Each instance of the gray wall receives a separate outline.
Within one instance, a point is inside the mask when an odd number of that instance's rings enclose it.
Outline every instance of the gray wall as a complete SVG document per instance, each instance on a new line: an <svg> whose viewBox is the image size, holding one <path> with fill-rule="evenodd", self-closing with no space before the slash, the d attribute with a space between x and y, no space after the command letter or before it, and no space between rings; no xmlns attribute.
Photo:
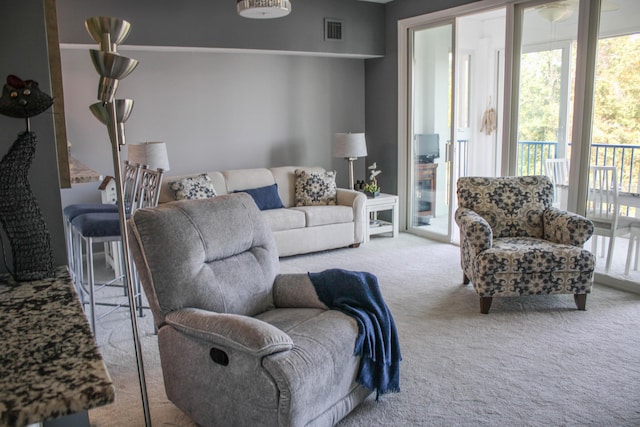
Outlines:
<svg viewBox="0 0 640 427"><path fill-rule="evenodd" d="M300 56L244 53L126 51L122 48L121 53L140 60L139 65L130 76L121 81L117 96L134 99L134 109L125 126L128 144L146 141L166 141L171 166L170 175L229 169L294 165L317 165L338 170L338 185L347 186L347 162L332 156L333 135L337 132L364 132L364 60ZM111 151L105 127L91 115L88 106L96 101L97 75L91 63L87 49L62 49L62 69L67 120L67 131L73 156L104 175L113 175ZM74 185L71 189L62 190L64 205L99 198L96 183ZM364 175L364 160L359 166ZM126 159L126 147L121 154Z"/></svg>
<svg viewBox="0 0 640 427"><path fill-rule="evenodd" d="M37 81L44 92L51 94L50 79L48 65L48 55L44 22L44 9L42 0L26 0L18 2L3 1L0 7L0 12L3 22L0 26L0 75L1 87L5 84L7 75L14 74L25 80L29 79ZM53 118L53 113L51 109L31 119L31 130L36 133L38 144L33 162L29 170L29 178L32 190L37 199L51 235L55 265L66 265L66 257L62 222L60 194L59 190ZM16 139L18 133L25 130L25 120L0 116L0 156L4 156ZM3 229L1 233L8 258L12 254ZM4 262L0 260L0 273L6 273Z"/></svg>
<svg viewBox="0 0 640 427"><path fill-rule="evenodd" d="M310 0L293 2L293 12L285 18L269 20L252 20L239 17L232 1L191 0L182 2L149 0L140 1L114 0L107 2L88 2L80 0L58 0L67 129L72 155L104 175L112 175L110 149L105 128L89 113L88 106L96 100L97 75L89 58L88 49L97 47L84 28L84 18L99 15L120 17L130 21L133 29L119 51L140 61L136 70L119 84L118 97L132 98L135 102L133 113L126 125L127 143L160 140L167 143L171 165L170 175L216 170L284 165L316 165L338 170L338 185L347 186L347 162L332 157L333 135L337 132L361 132L365 131L364 58L384 54L384 6L376 3L338 0ZM63 204L99 200L98 183L76 185L62 192ZM324 40L323 26L325 17L343 20L345 42L328 42ZM364 158L355 164L359 176L364 179Z"/></svg>
<svg viewBox="0 0 640 427"><path fill-rule="evenodd" d="M292 15L282 19L261 21L238 18L233 0L135 0L86 1L82 0L57 0L61 44L94 44L83 27L85 18L98 15L117 16L130 20L134 29L124 45L150 45L310 52L324 57L247 54L249 53L183 52L121 51L142 61L139 69L123 81L119 96L134 98L136 103L127 131L129 141L167 140L172 160L172 174L197 170L307 162L338 169L340 185L346 182L346 161L331 158L332 133L346 131L362 131L366 127L369 154L366 163L377 161L383 172L379 179L385 191L397 191L397 20L470 2L462 0L395 0L387 5L351 0L294 0ZM111 172L110 155L105 129L85 110L94 101L98 75L91 68L86 45L79 51L63 50L63 72L68 131L73 154L106 175ZM12 73L39 81L43 90L50 92L42 0L24 0L20 2L3 1L0 7L0 78ZM56 264L65 264L65 254L52 115L51 111L33 119L32 124L40 142L30 173L33 190L41 205L52 236ZM0 116L0 149L5 153L23 126L21 121ZM342 43L323 41L323 18L343 19L346 40ZM99 198L95 184L80 184L62 192L65 203ZM262 108L251 108L256 100L248 90L257 90L266 97L258 100ZM364 178L364 159L355 166L359 179ZM327 58L338 53L356 58L386 57L370 59ZM213 108L225 121L206 113ZM225 81L222 85L208 78L209 74ZM222 107L219 100L224 99L229 108Z"/></svg>
<svg viewBox="0 0 640 427"><path fill-rule="evenodd" d="M207 47L296 51L367 55L384 55L384 8L381 4L351 0L293 0L291 14L284 18L263 20L242 18L236 12L236 2L232 0L111 0L107 1L57 0L61 43L94 43L84 28L84 19L93 16L113 16L128 20L132 25L132 31L125 43L132 45ZM344 42L324 41L324 18L342 19L344 27Z"/></svg>

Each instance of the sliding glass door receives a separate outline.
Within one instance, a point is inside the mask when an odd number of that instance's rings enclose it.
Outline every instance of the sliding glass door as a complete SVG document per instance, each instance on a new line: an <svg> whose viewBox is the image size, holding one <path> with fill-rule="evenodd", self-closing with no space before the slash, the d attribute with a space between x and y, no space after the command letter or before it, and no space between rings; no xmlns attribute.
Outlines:
<svg viewBox="0 0 640 427"><path fill-rule="evenodd" d="M499 117L503 92L504 45L505 8L501 8L412 28L408 33L408 70L406 150L407 190L406 226L409 232L446 241L458 241L458 232L453 216L456 206L455 183L460 176L486 176L499 174L501 161L501 130Z"/></svg>
<svg viewBox="0 0 640 427"><path fill-rule="evenodd" d="M482 0L473 3L398 22L399 54L408 60L399 65L399 192L406 215L406 230L455 243L457 232L451 216L455 208L455 179L460 176L551 174L547 165L565 169L561 181L555 183L558 206L585 215L592 166L615 168L616 179L608 184L610 190L619 194L618 208L612 208L625 223L613 237L598 237L596 281L639 291L640 233L640 123L638 58L640 54L640 0ZM435 189L426 199L435 201L435 207L420 202L425 200L417 173L421 161L437 170ZM490 137L484 135L485 111L496 113ZM426 150L438 140L438 152ZM431 55L432 63L421 59L419 55ZM501 32L505 38L494 37Z"/></svg>
<svg viewBox="0 0 640 427"><path fill-rule="evenodd" d="M610 209L618 221L616 233L610 233L601 223L597 230L598 237L593 238L591 247L597 257L596 272L610 279L629 281L636 284L640 283L640 196L640 108L638 101L640 94L640 75L638 71L640 52L640 3L636 0L620 0L610 1L602 0L595 68L595 77L593 105L593 118L591 124L591 144L589 152L590 177L593 182L594 172L608 169L611 175L608 185L611 192L617 194L617 206L612 205Z"/></svg>
<svg viewBox="0 0 640 427"><path fill-rule="evenodd" d="M521 6L520 51L518 67L516 100L517 114L515 175L548 175L547 168L554 164L553 159L562 159L557 165L569 165L572 116L573 107L576 56L575 51L578 27L579 2L554 1L533 6ZM557 205L566 209L566 199L558 198ZM553 176L564 175L560 171ZM567 181L558 184L566 185Z"/></svg>
<svg viewBox="0 0 640 427"><path fill-rule="evenodd" d="M410 39L411 60L410 65L410 112L408 131L409 147L407 161L410 171L408 183L409 188L408 209L409 214L407 226L419 233L425 231L430 234L448 240L449 236L449 215L451 179L451 165L448 155L452 138L453 96L453 24L448 22L411 31Z"/></svg>

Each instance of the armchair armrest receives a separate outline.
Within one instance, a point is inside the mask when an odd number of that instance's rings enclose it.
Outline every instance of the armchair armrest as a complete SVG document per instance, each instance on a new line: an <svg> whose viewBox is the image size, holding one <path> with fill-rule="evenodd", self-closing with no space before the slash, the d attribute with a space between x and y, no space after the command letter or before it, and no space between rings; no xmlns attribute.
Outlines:
<svg viewBox="0 0 640 427"><path fill-rule="evenodd" d="M281 274L276 277L274 282L273 291L274 303L277 308L312 308L329 309L326 305L320 301L313 285L307 273L303 274Z"/></svg>
<svg viewBox="0 0 640 427"><path fill-rule="evenodd" d="M556 243L582 247L585 243L592 235L594 231L594 227L592 222L583 216L553 207L550 207L543 212L543 226L545 239Z"/></svg>
<svg viewBox="0 0 640 427"><path fill-rule="evenodd" d="M365 194L359 191L341 188L337 188L337 204L345 206L351 206L353 209L354 223L355 221L354 240L355 243L360 243L364 241L365 221L369 221L366 217L366 204L367 198Z"/></svg>
<svg viewBox="0 0 640 427"><path fill-rule="evenodd" d="M293 341L285 332L267 323L255 318L235 314L217 313L195 308L189 308L173 311L166 315L166 323L177 330L194 337L208 341L213 344L237 350L258 357L289 350L293 348Z"/></svg>
<svg viewBox="0 0 640 427"><path fill-rule="evenodd" d="M491 227L485 219L473 210L466 208L457 208L455 215L455 220L460 229L461 237L461 245L465 253L472 259L479 253L492 247L493 237L493 232Z"/></svg>

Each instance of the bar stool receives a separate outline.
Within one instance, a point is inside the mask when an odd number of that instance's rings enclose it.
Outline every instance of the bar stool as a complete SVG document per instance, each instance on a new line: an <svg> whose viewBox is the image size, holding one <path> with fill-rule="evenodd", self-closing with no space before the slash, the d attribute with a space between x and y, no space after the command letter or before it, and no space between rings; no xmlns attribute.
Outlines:
<svg viewBox="0 0 640 427"><path fill-rule="evenodd" d="M97 302L95 296L97 285L95 279L95 270L93 262L93 243L104 243L121 242L121 234L119 214L111 212L94 212L76 216L71 222L72 231L78 243L76 247L80 262L84 248L87 268L87 281L80 275L81 280L76 280L80 287L81 299L82 303L86 304L84 296L88 294L91 311L89 321L95 337L96 331L96 305L112 306L113 309L99 317L101 318L121 307L128 307L128 304L124 304L104 302ZM140 170L135 191L130 206L126 213L128 218L136 209L156 206L159 198L163 169L150 169L143 165ZM136 294L139 316L143 317L142 295L135 271L132 269L132 278ZM99 288L112 283L111 282L100 284ZM122 260L122 251L118 254Z"/></svg>
<svg viewBox="0 0 640 427"><path fill-rule="evenodd" d="M75 283L77 277L81 282L83 275L82 260L74 246L73 228L71 225L72 221L78 216L89 213L118 213L118 207L116 204L106 203L82 203L67 205L63 210L65 236L69 271ZM125 161L123 172L124 177L123 184L125 203L130 203L133 198L133 194L136 188L140 169L140 164Z"/></svg>

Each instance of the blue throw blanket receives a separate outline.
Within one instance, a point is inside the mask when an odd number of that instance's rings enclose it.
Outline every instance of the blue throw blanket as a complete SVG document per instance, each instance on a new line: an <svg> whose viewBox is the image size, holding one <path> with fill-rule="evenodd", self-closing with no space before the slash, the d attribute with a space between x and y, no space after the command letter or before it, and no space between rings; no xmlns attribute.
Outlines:
<svg viewBox="0 0 640 427"><path fill-rule="evenodd" d="M369 389L376 390L376 401L380 394L391 392L399 392L399 362L402 360L398 336L394 320L380 292L376 276L370 273L349 271L340 269L331 269L316 273L308 273L320 300L331 309L338 310L355 318L358 324L359 331L354 350L356 356L362 356L358 373L357 382Z"/></svg>

